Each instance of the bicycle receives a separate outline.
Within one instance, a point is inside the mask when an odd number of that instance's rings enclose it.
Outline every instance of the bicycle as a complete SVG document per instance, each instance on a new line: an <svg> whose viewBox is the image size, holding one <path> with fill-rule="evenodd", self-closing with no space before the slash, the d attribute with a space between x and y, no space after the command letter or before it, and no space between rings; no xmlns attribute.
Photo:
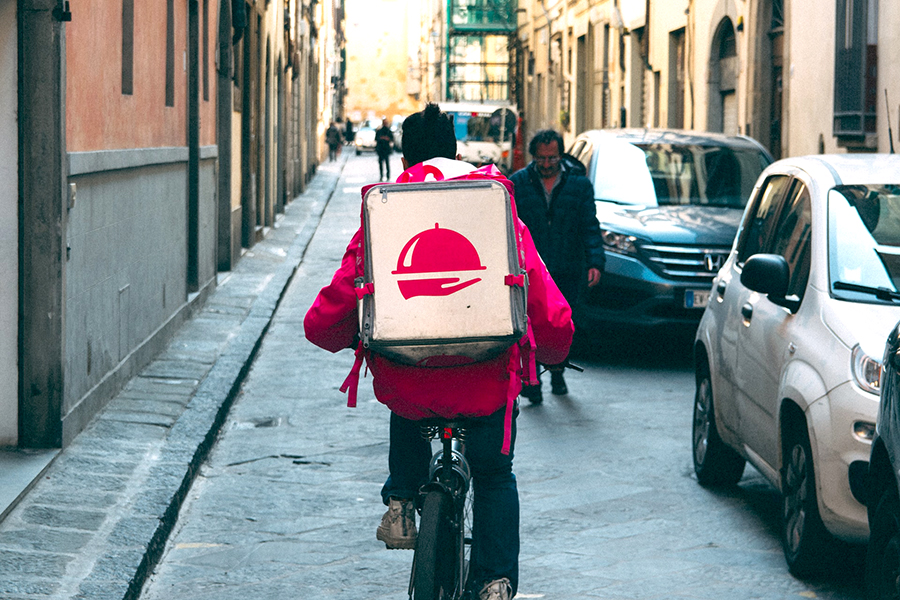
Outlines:
<svg viewBox="0 0 900 600"><path fill-rule="evenodd" d="M477 418L460 419L433 419L425 421L420 428L423 436L429 441L439 437L442 445L433 455L429 467L429 481L420 488L417 507L420 511L420 520L408 592L410 600L460 600L466 590L471 544L471 471L465 456L465 441L467 428L480 426ZM553 368L567 368L582 372L582 368L567 361Z"/></svg>
<svg viewBox="0 0 900 600"><path fill-rule="evenodd" d="M432 457L429 470L429 481L421 488L419 497L420 521L409 586L409 600L459 600L465 591L471 545L471 472L465 457L466 426L471 424L469 419L444 420L429 420L421 428L422 434L428 441L440 436L441 446Z"/></svg>

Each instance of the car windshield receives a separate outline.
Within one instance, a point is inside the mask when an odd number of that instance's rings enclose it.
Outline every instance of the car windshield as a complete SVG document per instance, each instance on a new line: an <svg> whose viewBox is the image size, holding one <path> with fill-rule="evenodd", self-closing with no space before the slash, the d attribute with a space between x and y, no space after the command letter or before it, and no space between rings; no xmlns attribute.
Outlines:
<svg viewBox="0 0 900 600"><path fill-rule="evenodd" d="M491 112L475 112L467 110L448 110L447 112L453 120L457 140L463 142L485 142L498 143L503 138L508 141L513 137L515 126L515 114L511 111L506 111L506 121L504 122L500 114L502 110L498 109Z"/></svg>
<svg viewBox="0 0 900 600"><path fill-rule="evenodd" d="M862 301L896 301L900 287L900 184L881 185L845 185L836 187L829 191L828 206L829 272L834 296L845 300Z"/></svg>
<svg viewBox="0 0 900 600"><path fill-rule="evenodd" d="M759 175L769 162L764 153L758 150L718 146L662 143L640 144L633 145L617 139L612 143L605 142L599 146L594 165L595 199L627 204L640 204L648 206L667 205L697 205L742 208L746 203Z"/></svg>

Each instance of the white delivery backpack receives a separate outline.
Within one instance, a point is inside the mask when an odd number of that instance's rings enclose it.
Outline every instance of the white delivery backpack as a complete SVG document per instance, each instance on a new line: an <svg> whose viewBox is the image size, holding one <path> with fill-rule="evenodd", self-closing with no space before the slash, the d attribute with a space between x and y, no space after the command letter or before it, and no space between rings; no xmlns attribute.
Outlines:
<svg viewBox="0 0 900 600"><path fill-rule="evenodd" d="M526 299L527 281L518 261L514 215L508 190L498 181L474 179L417 183L379 184L364 192L362 213L365 247L364 277L356 279L362 343L366 348L402 363L424 366L449 366L484 360L500 354L523 337L527 331Z"/></svg>

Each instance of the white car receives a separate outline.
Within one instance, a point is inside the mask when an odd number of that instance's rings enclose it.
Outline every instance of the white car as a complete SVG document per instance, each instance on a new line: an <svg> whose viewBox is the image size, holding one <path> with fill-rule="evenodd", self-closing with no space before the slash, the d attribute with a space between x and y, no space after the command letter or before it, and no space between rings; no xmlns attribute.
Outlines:
<svg viewBox="0 0 900 600"><path fill-rule="evenodd" d="M806 577L823 566L835 539L863 543L869 535L863 489L878 408L881 361L886 338L900 316L900 155L833 155L785 159L772 164L762 173L750 198L729 257L713 281L710 299L695 338L696 392L693 413L693 460L698 481L704 485L736 484L748 461L782 493L783 501L782 543L788 566L793 574Z"/></svg>

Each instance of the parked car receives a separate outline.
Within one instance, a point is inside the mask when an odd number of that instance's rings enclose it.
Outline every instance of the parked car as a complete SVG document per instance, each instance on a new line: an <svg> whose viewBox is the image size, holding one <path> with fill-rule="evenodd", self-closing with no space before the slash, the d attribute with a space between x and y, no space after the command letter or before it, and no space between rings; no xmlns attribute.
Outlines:
<svg viewBox="0 0 900 600"><path fill-rule="evenodd" d="M376 130L367 124L360 127L356 134L354 142L356 155L360 155L364 151L375 151L375 136Z"/></svg>
<svg viewBox="0 0 900 600"><path fill-rule="evenodd" d="M866 561L866 585L870 598L897 598L900 594L900 504L898 473L900 467L900 323L898 323L889 336L884 348L879 410L876 422L876 432L870 456L867 501L867 513L870 532Z"/></svg>
<svg viewBox="0 0 900 600"><path fill-rule="evenodd" d="M800 577L814 573L836 546L835 540L864 543L869 533L865 504L866 476L879 401L879 381L884 340L900 316L900 174L900 155L832 155L779 160L764 171L754 189L731 253L711 285L712 298L700 321L695 341L696 392L693 410L693 464L698 481L704 485L735 484L741 477L747 460L781 493L783 501L782 543L789 570Z"/></svg>
<svg viewBox="0 0 900 600"><path fill-rule="evenodd" d="M590 130L578 136L568 152L584 164L593 186L607 259L602 284L589 290L581 306L575 307L579 329L590 329L597 325L647 326L680 324L695 328L709 299L710 282L729 253L746 202L760 173L773 159L759 143L749 137L667 130Z"/></svg>

